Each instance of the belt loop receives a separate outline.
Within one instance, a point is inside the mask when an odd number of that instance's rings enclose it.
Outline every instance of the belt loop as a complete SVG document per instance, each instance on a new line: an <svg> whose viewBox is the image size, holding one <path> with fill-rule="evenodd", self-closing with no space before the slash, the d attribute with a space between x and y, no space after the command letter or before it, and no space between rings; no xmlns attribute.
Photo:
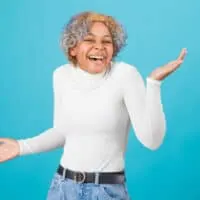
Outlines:
<svg viewBox="0 0 200 200"><path fill-rule="evenodd" d="M99 173L95 173L95 184L99 184Z"/></svg>
<svg viewBox="0 0 200 200"><path fill-rule="evenodd" d="M62 176L64 180L65 178L67 169L63 168L63 173Z"/></svg>

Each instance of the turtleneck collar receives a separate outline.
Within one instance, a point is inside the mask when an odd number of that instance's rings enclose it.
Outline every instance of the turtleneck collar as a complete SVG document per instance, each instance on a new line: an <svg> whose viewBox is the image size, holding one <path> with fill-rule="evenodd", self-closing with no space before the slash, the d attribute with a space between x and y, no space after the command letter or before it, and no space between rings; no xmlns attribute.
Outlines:
<svg viewBox="0 0 200 200"><path fill-rule="evenodd" d="M76 73L77 78L92 80L96 80L101 79L105 76L106 70L106 69L102 72L94 74L92 74L88 72L87 71L82 69L78 66L75 67L71 66L75 69L73 70L75 74Z"/></svg>
<svg viewBox="0 0 200 200"><path fill-rule="evenodd" d="M100 86L107 78L109 71L105 69L104 71L99 73L93 74L90 73L82 69L78 66L73 66L71 63L70 65L70 77L72 81L72 87L75 89L84 89L82 90L94 89Z"/></svg>

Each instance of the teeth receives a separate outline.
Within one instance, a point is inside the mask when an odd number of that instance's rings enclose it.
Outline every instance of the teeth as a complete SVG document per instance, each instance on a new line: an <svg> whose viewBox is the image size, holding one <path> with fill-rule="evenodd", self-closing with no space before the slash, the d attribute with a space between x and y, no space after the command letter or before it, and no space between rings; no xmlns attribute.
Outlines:
<svg viewBox="0 0 200 200"><path fill-rule="evenodd" d="M94 59L99 59L103 60L105 58L102 56L91 55L90 57L89 55L89 58Z"/></svg>

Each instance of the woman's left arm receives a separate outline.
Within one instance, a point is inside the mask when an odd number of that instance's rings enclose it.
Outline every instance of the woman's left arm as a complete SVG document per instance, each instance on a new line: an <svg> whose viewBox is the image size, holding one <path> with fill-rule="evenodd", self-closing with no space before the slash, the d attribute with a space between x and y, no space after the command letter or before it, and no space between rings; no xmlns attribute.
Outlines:
<svg viewBox="0 0 200 200"><path fill-rule="evenodd" d="M166 65L162 67L158 68L154 71L151 74L147 79L147 84L146 88L142 78L140 74L135 67L130 67L124 82L123 93L124 101L128 111L133 128L135 132L136 136L143 145L150 149L154 150L158 148L162 143L165 135L166 129L166 122L161 99L161 81L168 75L177 69L183 61L186 53L186 49L183 49L179 57L176 61L171 62Z"/></svg>
<svg viewBox="0 0 200 200"><path fill-rule="evenodd" d="M158 148L161 144L163 140L165 133L166 126L165 117L162 106L160 92L160 88L161 82L148 78L147 79L147 84L146 88L142 78L140 74L135 67L130 67L129 71L126 76L123 86L123 96L124 102L128 111L132 126L137 137L140 142L146 147L153 150Z"/></svg>

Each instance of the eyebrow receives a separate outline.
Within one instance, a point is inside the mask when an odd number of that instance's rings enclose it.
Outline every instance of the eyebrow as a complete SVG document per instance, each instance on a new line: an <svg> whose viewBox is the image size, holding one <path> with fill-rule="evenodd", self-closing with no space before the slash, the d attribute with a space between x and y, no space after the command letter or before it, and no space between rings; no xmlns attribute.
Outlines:
<svg viewBox="0 0 200 200"><path fill-rule="evenodd" d="M88 36L97 36L95 35L94 34L90 32L89 31ZM112 38L111 35L103 35L103 37L107 37Z"/></svg>

